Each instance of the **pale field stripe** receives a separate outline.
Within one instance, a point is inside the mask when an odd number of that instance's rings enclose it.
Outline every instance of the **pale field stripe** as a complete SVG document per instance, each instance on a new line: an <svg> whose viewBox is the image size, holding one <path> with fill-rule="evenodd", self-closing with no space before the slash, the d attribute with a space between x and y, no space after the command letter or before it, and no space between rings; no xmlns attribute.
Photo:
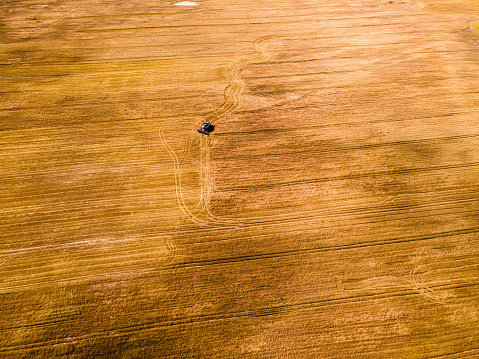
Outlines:
<svg viewBox="0 0 479 359"><path fill-rule="evenodd" d="M235 256L210 258L212 257L193 257L186 261L177 261L171 265L167 265L161 270L170 271L186 270L213 267L226 267L238 264L253 262L269 261L275 263L286 258L294 258L298 257L297 261L306 260L307 257L314 258L324 253L342 254L346 256L349 253L361 250L379 250L383 248L392 248L399 246L433 242L435 243L438 239L456 239L461 236L472 235L477 235L479 228L471 228L469 229L459 230L418 236L390 238L372 241L346 243L342 243L335 245L311 247L307 248L285 249L281 251L272 251L250 254L246 253L242 253ZM467 284L478 285L477 280Z"/></svg>
<svg viewBox="0 0 479 359"><path fill-rule="evenodd" d="M121 239L101 238L85 241L78 241L57 245L47 245L14 250L1 251L6 263L0 271L8 271L8 278L4 277L0 284L0 292L6 293L14 290L18 290L57 283L70 283L90 280L100 278L107 278L130 274L143 274L153 269L150 265L165 263L173 257L177 249L174 243L169 237L158 237L147 240L136 238ZM16 269L16 265L21 265L26 262L30 263L28 268Z"/></svg>
<svg viewBox="0 0 479 359"><path fill-rule="evenodd" d="M368 149L375 150L379 150L384 147L389 147L393 148L411 144L438 145L443 144L442 149L447 150L447 143L460 141L463 146L473 146L479 136L479 133L467 133L444 137L441 136L425 138L421 138L416 134L410 139L389 142L381 137L381 141L374 140L369 142L359 138L356 140L367 143L348 146L346 141L342 143L335 144L334 148L312 148L307 150L303 149L298 149L293 151L287 150L283 152L275 152L267 154L267 158L282 157L287 161L289 155L310 154L308 155L336 152L343 152ZM264 158L265 156L250 154L239 157L237 154L233 153L216 160L226 161L251 160ZM320 128L323 126L301 127L290 130L286 129L271 130L275 133L287 132L292 133L299 132L298 136L307 132L308 134L311 129ZM359 125L357 131L362 131ZM338 130L339 135L344 132ZM325 137L324 141L331 140ZM250 137L255 132L250 132ZM314 138L315 142L319 139Z"/></svg>
<svg viewBox="0 0 479 359"><path fill-rule="evenodd" d="M97 238L99 239L84 240L76 241L60 244L54 244L41 246L21 248L14 249L8 250L0 250L0 254L7 254L28 252L32 251L36 251L46 249L53 249L58 250L80 246L98 246L105 243L110 244L120 243L127 242L135 241L135 239L121 239L113 240L109 238Z"/></svg>
<svg viewBox="0 0 479 359"><path fill-rule="evenodd" d="M440 22L445 23L445 20L434 20L420 12L404 14L398 14L394 12L389 13L389 16L382 13L377 14L373 13L368 14L363 12L360 16L331 16L327 15L323 17L312 15L308 15L303 18L293 17L288 21L258 21L254 18L252 21L238 22L233 21L215 22L205 24L204 22L172 25L125 27L109 27L97 28L81 29L77 30L79 33L128 31L142 29L167 29L182 28L180 29L211 27L221 28L222 27L238 27L244 25L252 26L253 25L265 25L280 24L284 26L292 24L301 24L310 23L317 24L321 28L344 28L346 23L348 28L359 28L375 26L386 26L392 24L400 24L404 26L403 16L407 16L408 19L427 19L433 23ZM368 23L364 24L364 19L368 19ZM388 19L397 19L395 22ZM272 20L267 17L263 19Z"/></svg>
<svg viewBox="0 0 479 359"><path fill-rule="evenodd" d="M401 47L409 47L413 44L428 44L432 42L441 43L442 41L433 37L442 35L444 31L432 29L421 31L411 31L401 28L399 32L384 31L379 34L370 33L368 36L378 37L374 43L365 45L359 44L342 44L345 46L331 45L331 40L345 39L350 38L357 38L361 35L347 33L343 34L329 35L318 32L321 36L311 45L313 50L320 46L322 50L329 49L350 49L364 47L373 48L394 45ZM88 65L92 65L119 64L127 62L133 63L136 62L146 64L159 61L168 62L198 60L203 58L202 56L193 56L185 57L185 55L166 58L157 58L149 56L148 59L143 59L127 58L121 58L115 57L114 61L110 57L106 57L104 61L99 59L82 60L76 65L65 62L65 65L77 67L81 64ZM228 42L228 40L233 33L229 33L230 36L226 37L224 41L218 42L205 41L186 43L183 45L223 45L227 44L234 45L242 44L246 45L250 45L253 40L247 40ZM167 43L163 44L161 43L149 44L147 43L142 45L133 44L127 49L146 49L151 48L155 49L163 47L173 48L178 45ZM60 62L40 62L30 61L25 65L34 66L47 66L47 68L58 68L64 65ZM221 63L234 56L234 52L220 56L212 54L203 57L207 59ZM111 43L111 40L105 40L105 44L97 47L82 47L84 51L102 49L107 45L112 49L124 49L124 46L118 47ZM0 44L0 49L4 49L5 52L20 51L22 46L20 42L19 44ZM395 41L390 37L396 35L415 35L419 37L406 43L403 41ZM68 47L72 42L63 43L59 42L58 46L67 49L75 50L77 47ZM170 40L178 40L178 36L191 38L199 35L193 34L179 34ZM142 36L135 35L134 39L136 43L141 42ZM99 39L84 39L85 42L91 41L96 44L99 43ZM429 40L420 39L419 35L429 35ZM282 39L286 42L296 41L294 39ZM37 41L39 47L42 47L43 42ZM287 54L290 50L284 49ZM151 37L145 36L145 40ZM45 43L51 45L51 41ZM38 50L40 51L49 52L46 50ZM345 30L351 27L344 27ZM164 35L164 37L172 35Z"/></svg>
<svg viewBox="0 0 479 359"><path fill-rule="evenodd" d="M397 235L396 227L407 225L408 221L424 219L429 216L440 221L453 229L452 225L446 221L453 220L461 221L461 216L477 214L477 209L472 211L469 207L459 210L451 205L446 207L423 211L418 209L411 213L409 212L415 208L404 210L351 213L346 216L332 215L321 217L296 217L289 219L274 221L254 222L241 226L212 229L208 232L204 232L204 238L199 241L181 239L182 245L195 247L208 246L212 244L233 243L237 241L254 243L263 240L269 240L276 233L283 233L285 237L300 235L318 237L313 243L322 243L323 241L321 233L337 232L343 229L354 232L357 228L376 229L378 240L384 236L385 240L392 235ZM232 232L229 237L214 238L216 234L228 231ZM323 242L331 245L330 239L326 236ZM187 233L178 233L178 238L184 237ZM412 228L407 228L408 233L415 230ZM472 228L473 233L477 233L477 228ZM367 244L367 240L359 243ZM300 225L303 229L297 229ZM347 245L348 241L343 243Z"/></svg>
<svg viewBox="0 0 479 359"><path fill-rule="evenodd" d="M267 218L261 217L262 223L260 224L254 222L255 218L246 218L243 228L251 228L251 226L264 229L265 225L270 232L274 227L289 223L301 223L303 227L310 221L314 224L319 219L325 220L333 218L348 222L350 226L358 217L363 218L369 218L376 215L385 220L392 215L394 220L398 220L401 218L410 217L408 211L413 210L419 218L424 211L430 215L434 214L440 215L446 208L453 208L460 204L462 205L464 210L467 209L466 205L469 204L474 207L475 203L474 199L469 199L460 200L457 196L457 191L451 190L442 194L442 198L438 198L436 193L432 193L433 197L426 203L424 198L421 198L421 203L417 205L410 205L403 208L397 208L393 201L390 206L378 206L378 204L373 202L371 209L364 208L361 210L357 207L357 203L351 203L349 206L326 211L310 211L309 213L299 212L290 213L291 211L283 215L278 215ZM7 251L4 253L41 249L43 247L22 248ZM91 244L91 241L80 241L73 244L69 243L59 245L59 249L63 246L69 247L76 244ZM402 200L413 201L414 196L410 195L408 196L403 196ZM54 245L49 245L44 248L56 247ZM305 227L303 232L308 232ZM215 233L213 228L210 233ZM403 216L398 215L404 212ZM401 201L400 197L396 200Z"/></svg>

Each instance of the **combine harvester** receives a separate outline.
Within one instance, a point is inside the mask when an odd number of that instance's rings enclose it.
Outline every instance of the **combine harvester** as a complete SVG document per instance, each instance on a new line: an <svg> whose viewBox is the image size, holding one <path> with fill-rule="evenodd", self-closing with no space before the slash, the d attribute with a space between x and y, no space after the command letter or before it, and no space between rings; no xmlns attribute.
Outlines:
<svg viewBox="0 0 479 359"><path fill-rule="evenodd" d="M207 135L209 135L209 133L213 132L215 126L210 124L210 122L206 120L202 125L201 129L196 130L200 133Z"/></svg>

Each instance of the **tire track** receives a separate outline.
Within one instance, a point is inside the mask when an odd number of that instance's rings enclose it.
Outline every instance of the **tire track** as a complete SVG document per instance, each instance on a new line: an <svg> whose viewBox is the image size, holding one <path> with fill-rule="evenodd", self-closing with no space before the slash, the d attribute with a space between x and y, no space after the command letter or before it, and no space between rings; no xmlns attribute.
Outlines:
<svg viewBox="0 0 479 359"><path fill-rule="evenodd" d="M429 358L434 359L438 359L442 358L447 359L459 359L470 358L468 359L474 358L478 358L479 356L479 349L474 349L470 350L467 350L459 351L448 354L440 355L432 357Z"/></svg>
<svg viewBox="0 0 479 359"><path fill-rule="evenodd" d="M417 205L402 205L396 201L396 198L389 198L383 202L382 207L377 203L367 206L360 207L352 204L334 207L328 206L327 209L317 209L309 211L303 211L284 214L273 215L265 220L264 217L247 217L252 220L249 222L244 221L241 226L227 226L198 229L199 228L173 232L169 231L156 234L162 236L174 235L176 237L183 237L193 235L197 236L199 235L203 236L214 231L227 231L242 228L257 228L258 230L262 227L280 224L308 222L317 219L319 215L322 219L329 219L340 218L340 216L368 219L377 214L384 214L395 215L410 210L414 210L418 213L443 206L457 208L457 205L464 205L475 202L469 197L474 196L476 187L472 186L468 188L452 189L443 190L439 192L423 191L416 194L423 196L427 194L435 193L434 201L423 202ZM45 246L34 246L10 250L0 250L0 255L10 253L35 251L54 247L54 245L47 245ZM75 245L75 243L88 243L92 242L90 238L86 238L82 240L78 239L77 241L59 245L60 249L64 246L67 248ZM410 195L401 199L408 201L415 196ZM459 199L459 195L464 199ZM150 239L154 237L149 237L145 239ZM409 193L403 193L404 196Z"/></svg>
<svg viewBox="0 0 479 359"><path fill-rule="evenodd" d="M427 299L437 303L440 304L444 305L447 303L435 293L431 288L431 287L424 284L422 284L418 281L417 274L417 270L423 266L421 265L412 269L409 274L409 281L411 284L414 290L415 290L422 296Z"/></svg>
<svg viewBox="0 0 479 359"><path fill-rule="evenodd" d="M178 263L168 266L163 267L162 270L173 270L194 268L221 265L227 265L241 262L280 258L302 255L341 251L376 247L399 244L418 242L441 238L447 238L462 235L475 234L479 232L479 227L448 231L432 234L393 238L380 240L375 240L367 242L360 242L341 245L301 249L296 249L258 254L244 255L240 256L194 261Z"/></svg>
<svg viewBox="0 0 479 359"><path fill-rule="evenodd" d="M469 115L472 113L474 114L479 111L467 110L469 111L458 111L450 112L445 114L437 115L418 116L413 118L406 118L400 119L393 118L381 120L362 120L324 123L312 126L300 126L296 128L298 130L305 129L324 128L340 126L354 126L368 124L388 123L412 121L435 119L447 119L451 117ZM229 136L237 134L242 135L246 135L264 132L280 132L291 131L283 128L272 128L270 129L248 131L225 132L220 134L216 134L216 136ZM287 110L294 111L298 111L308 109L314 109L324 107L321 105L305 105L303 106L291 107ZM254 113L266 111L270 109L265 110L259 109L254 109L252 110L248 110L238 111L238 113ZM473 92L463 92L459 93L453 93L459 95L465 95L476 94ZM310 92L314 92L320 89L316 89ZM467 124L468 122L464 120L463 123Z"/></svg>
<svg viewBox="0 0 479 359"><path fill-rule="evenodd" d="M443 195L442 201L432 201L418 205L403 205L395 203L388 203L382 206L375 205L359 208L353 205L345 206L341 206L327 210L314 210L309 213L309 216L304 216L302 212L290 213L283 215L278 215L273 219L264 220L262 217L256 217L257 221L246 222L241 226L225 226L201 230L195 229L179 232L174 235L178 237L193 235L197 236L206 235L212 231L216 232L220 230L226 231L241 228L246 229L251 229L255 228L259 231L269 226L273 226L296 223L296 226L313 222L317 220L318 216L323 220L328 220L341 221L342 218L350 220L348 226L351 226L373 221L375 223L379 222L373 218L377 215L381 216L381 222L397 220L401 220L401 214L410 218L418 218L422 217L422 212L426 212L430 213L431 209L441 212L435 216L442 215L468 213L476 213L465 206L474 205L477 201L473 199L457 199L456 191L452 190ZM57 246L52 245L40 246L35 246L11 250L7 249L0 252L0 256L18 253L27 253L56 248L69 248L86 243L97 243L90 240L82 240ZM323 228L340 228L333 224ZM234 240L229 237L226 239L221 239L213 242L219 242L225 240ZM458 204L465 210L458 212L457 209ZM246 237L242 236L243 240L249 240L254 237ZM408 212L414 210L415 216L411 216ZM444 212L448 208L452 208L453 212ZM209 243L212 241L200 241L200 243ZM160 234L158 236L167 236L167 233ZM304 228L303 230L297 233L304 233ZM148 239L157 238L156 236Z"/></svg>
<svg viewBox="0 0 479 359"><path fill-rule="evenodd" d="M103 240L91 241L77 241L61 245L49 245L13 250L5 250L0 252L0 257L8 267L8 274L0 283L0 294L9 293L16 291L54 285L87 282L100 279L104 280L109 279L136 276L149 273L157 268L159 263L166 265L170 264L176 255L177 247L171 237L154 237L147 241L137 240L123 240L107 241ZM76 271L72 271L68 266L58 266L58 263L49 261L48 257L54 252L64 263L75 262ZM29 264L28 270L20 264L27 260ZM155 265L151 267L150 263L154 261ZM108 260L103 259L106 254Z"/></svg>
<svg viewBox="0 0 479 359"><path fill-rule="evenodd" d="M368 246L363 243L356 244L337 246L333 248L329 247L321 248L312 248L300 251L290 251L278 253L269 253L258 256L244 256L232 258L226 258L214 260L201 261L201 263L194 262L193 265L183 263L177 264L182 268L196 267L205 265L222 264L228 264L252 260L270 259L271 258L312 253L326 252L343 249L349 249ZM53 284L55 281L45 281L44 278L49 278L56 273L62 273L62 270L58 271L54 264L46 264L42 261L40 267L32 262L29 270L35 270L41 274L34 276L28 278L35 282L2 288L1 290L10 291L34 287L39 285L43 286ZM143 247L132 252L131 250L126 254L115 255L116 261L115 267L129 267L125 264L137 264L141 261L146 261L150 260L149 258L143 259L141 255L144 251ZM78 264L83 272L89 268L106 268L107 265L98 260L98 253L94 253L90 255L83 254ZM171 262L176 248L172 241L163 243L160 251L163 256L162 267ZM84 281L96 279L100 275L94 273L92 277L78 276L73 276L69 275L69 281ZM122 275L122 271L113 272L109 271L106 275L100 276L102 278L111 278L117 276ZM36 248L34 247L25 249L31 253L45 248ZM178 269L176 264L161 269L164 270ZM399 240L387 241L380 241L382 245L396 242ZM14 275L18 271L21 273L23 269L18 270L9 270L10 275ZM252 238L243 237L244 241ZM37 253L36 256L41 259L45 257L39 257ZM405 242L401 238L399 242ZM71 248L71 246L65 246L65 248ZM120 263L117 259L123 259ZM457 232L454 234L465 234ZM136 258L130 259L132 257Z"/></svg>
<svg viewBox="0 0 479 359"><path fill-rule="evenodd" d="M368 48L372 48L393 45L404 46L404 42L387 42L389 43L361 45L353 45L343 46L342 49ZM170 60L177 57L149 57L147 58L117 58L118 61L129 62L136 62ZM337 36L321 36L322 40L343 38L341 39L358 37L355 35L339 35ZM201 55L199 56L188 56L187 59L219 58L217 55ZM397 35L410 34L418 34L418 31L411 32L405 31L399 32L384 32L383 34ZM76 63L80 64L100 64L102 65L109 62L105 60L101 62L97 61L82 61ZM29 65L59 64L61 62L42 62L28 61ZM432 40L427 41L414 41L408 42L408 46L420 44L430 44ZM136 46L142 48L148 47L153 48L157 48L163 46L170 48L172 44L164 45L157 45L145 46ZM251 41L242 41L238 42L230 43L226 42L225 44L251 43ZM335 47L321 46L321 50L330 49L338 49ZM298 62L302 62L317 61L315 60L299 60L297 61L291 61L293 63ZM206 43L209 45L224 45L225 42L217 43ZM441 50L439 53L454 53L454 51ZM4 91L3 94L13 93L17 93L20 91ZM92 50L103 49L105 46L97 48L93 47L88 49ZM184 43L185 46L190 45L197 45L197 43ZM431 36L431 31L426 31L424 35ZM75 107L75 105L64 104L64 107ZM53 106L48 106L45 108L56 108ZM290 61L282 62L281 61L277 63L288 63ZM35 107L25 107L27 110ZM208 97L212 97L215 95L205 95ZM178 99L178 97L173 97L170 99ZM119 47L108 47L111 48L116 49ZM232 34L237 34L234 32L229 32ZM289 53L286 49L284 53ZM471 53L476 53L473 51L468 51ZM180 59L185 59L185 57L180 57ZM64 64L69 64L69 62L64 62ZM230 56L234 56L233 52ZM4 108L7 110L11 108Z"/></svg>
<svg viewBox="0 0 479 359"><path fill-rule="evenodd" d="M164 131L166 127L172 121L167 121L161 127L159 133L161 142L172 158L174 165L176 195L178 204L184 215L190 220L198 225L203 226L223 224L236 224L239 220L222 218L216 216L209 211L208 206L208 200L211 196L211 190L215 187L209 169L209 154L212 134L207 138L200 139L200 147L201 155L199 168L201 180L201 186L199 198L200 205L203 210L206 219L201 218L190 210L186 204L183 196L182 169L188 156L191 147L192 135L196 133L195 129L190 130L186 140L187 143L184 150L184 154L180 159L171 147L165 137ZM258 39L253 42L254 52L239 59L231 63L227 69L227 76L230 82L224 91L224 101L214 112L205 118L217 125L225 118L238 108L240 104L240 95L244 88L245 84L241 77L241 73L244 67L251 64L266 62L272 57L266 50L266 45L274 41L285 38L291 38L290 36L270 35ZM293 37L296 38L305 38L317 36L316 32ZM195 127L201 124L201 120L196 122Z"/></svg>
<svg viewBox="0 0 479 359"><path fill-rule="evenodd" d="M417 266L412 269L409 274L409 280L415 290L426 298L435 302L445 305L448 302L433 290L431 285L424 284L419 280L419 276L427 273L443 271L455 271L466 268L478 268L479 264L477 261L477 255L467 258L460 258L456 259L423 264ZM438 269L427 269L433 266L438 266ZM463 264L461 265L456 265L450 266L450 264ZM473 278L468 278L469 280L473 280Z"/></svg>
<svg viewBox="0 0 479 359"><path fill-rule="evenodd" d="M303 223L309 220L314 220L318 218L325 219L334 219L355 217L370 218L377 214L382 215L394 215L408 211L422 212L443 207L448 207L457 208L458 204L466 205L467 204L475 204L479 201L474 197L474 187L471 187L471 191L466 192L464 199L458 199L456 190L450 190L442 191L445 193L438 194L432 199L427 202L423 201L418 204L404 204L398 203L397 196L389 198L381 203L374 203L369 206L358 207L356 204L352 204L334 207L326 209L317 209L308 211L288 212L284 214L271 215L267 217L262 216L258 217L251 216L240 218L242 224L241 227L249 228L260 225L269 225L285 223L301 222ZM403 200L409 200L406 196Z"/></svg>
<svg viewBox="0 0 479 359"><path fill-rule="evenodd" d="M139 30L168 29L175 29L179 28L183 29L187 28L230 27L236 27L244 25L265 25L270 26L274 24L286 25L291 24L315 24L313 25L324 24L327 22L333 22L344 23L349 20L352 21L361 21L358 25L354 24L349 24L349 26L335 26L335 28L345 28L350 29L351 27L360 28L377 27L384 26L384 24L379 22L380 21L384 22L390 19L399 19L396 22L392 21L387 22L388 26L403 26L403 21L396 13L389 16L384 16L384 14L375 14L369 15L361 14L361 17L339 17L313 18L285 21L244 22L211 23L171 25L155 26L141 26L125 28L83 29L85 30L78 30L79 33L96 33L115 32ZM425 18L423 14L408 14L408 18L416 18L420 20ZM448 20L437 20L433 21L428 21L428 24L444 23L448 24ZM378 23L372 23L364 24L363 19L374 20L378 19ZM334 25L324 25L324 28L330 28Z"/></svg>
<svg viewBox="0 0 479 359"><path fill-rule="evenodd" d="M159 322L152 322L143 324L126 326L118 329L98 331L94 333L89 334L72 338L67 342L61 339L0 348L0 353L18 352L24 350L37 350L60 345L77 344L84 341L89 341L95 339L105 339L111 337L128 337L140 332L164 329L180 326L193 325L202 323L272 316L305 311L318 310L322 308L339 306L344 305L352 305L374 301L393 299L403 299L418 296L418 293L409 289L395 289L397 290L364 295L343 297L330 299L323 299L291 304L287 304L235 312L217 313L198 315L180 318L175 318ZM465 285L461 284L451 284L435 287L435 289L444 290L478 286L478 283Z"/></svg>
<svg viewBox="0 0 479 359"><path fill-rule="evenodd" d="M214 225L239 225L243 222L255 220L249 218L235 219L215 216L209 209L208 203L211 196L211 191L216 190L214 179L210 178L209 153L211 142L211 137L200 140L200 148L201 154L199 170L201 174L200 207L204 218L200 218L186 207L182 194L181 171L186 155L181 163L175 155L170 153L175 163L175 173L178 202L184 214L194 222L203 226ZM225 88L223 104L213 113L206 117L207 120L218 123L239 107L240 103L240 95L245 85L241 77L242 68L250 64L267 62L271 58L265 49L266 44L279 39L301 38L297 36L293 37L272 35L258 39L253 42L254 48L254 53L239 59L228 66L227 75L231 83ZM379 176L421 172L477 166L478 163L469 164L438 166L430 168L418 168L388 171L384 171L362 174L353 174L315 179L295 181L265 185L223 188L222 191L250 191L301 184L307 184L338 180L352 179L370 176ZM475 134L452 136L442 139L430 139L406 141L399 141L390 144L399 145L424 141L428 142L457 139L478 136ZM385 145L381 144L372 144L360 146L354 146L348 149L372 148ZM312 32L305 37L311 37L318 36ZM311 92L301 97L308 96Z"/></svg>
<svg viewBox="0 0 479 359"><path fill-rule="evenodd" d="M319 217L324 219L356 216L365 216L370 217L376 214L395 214L410 210L421 211L425 211L447 207L457 207L458 204L464 205L477 203L474 190L474 186L467 188L442 190L429 200L422 199L420 203L408 204L401 204L401 199L407 201L414 200L414 195L407 193L402 193L402 198L398 195L388 198L380 203L376 202L368 206L358 207L357 204L348 204L340 206L328 207L328 209L317 209L306 211L290 212L282 214L274 214L267 217L259 216L242 217L238 219L240 227L249 227L267 224L277 224L283 222L296 222L300 221L313 220ZM62 220L55 218L49 220L44 218L41 220L29 222L32 224L54 223ZM425 191L417 194L422 195L433 192ZM14 224L4 226L9 227L16 226ZM75 219L81 219L84 217L80 216Z"/></svg>
<svg viewBox="0 0 479 359"><path fill-rule="evenodd" d="M423 274L432 272L426 268L431 265L438 265L440 268L436 271L453 271L465 268L475 268L479 267L477 260L477 255L464 259L457 259L437 262L439 263L423 264L419 265L410 270L407 278L396 276L388 276L374 277L370 279L359 282L355 288L347 290L358 292L358 291L371 289L376 290L380 289L403 288L412 289L427 300L443 305L453 304L453 300L448 300L447 296L442 296L438 293L437 289L454 283L458 285L462 284L466 285L474 282L474 278L459 278L445 279L428 284L420 282L418 271L422 271ZM458 266L450 267L443 267L449 263L463 263L466 262L474 262Z"/></svg>
<svg viewBox="0 0 479 359"><path fill-rule="evenodd" d="M296 151L285 152L268 154L268 157L277 157L287 155L296 155L302 153L313 154L317 154L338 152L359 150L366 149L370 149L393 146L397 146L413 144L423 144L452 141L454 140L475 138L479 137L479 133L473 133L471 134L467 134L451 136L407 140L387 142L373 143L351 146L337 146L333 149L317 149L306 151L303 149ZM260 155L256 155L246 156L242 155L241 158L250 159L255 159L261 157ZM286 130L277 130L277 132L287 132L301 131L298 129L290 131ZM223 160L229 160L237 157L222 157Z"/></svg>
<svg viewBox="0 0 479 359"><path fill-rule="evenodd" d="M228 74L231 84L224 90L224 102L215 113L206 118L209 121L214 121L217 125L230 114L237 109L240 104L240 93L244 90L245 84L241 77L241 73L244 67L250 64L265 62L270 59L270 55L266 50L265 44L282 37L275 35L261 37L253 42L254 50L253 54L230 64L228 68ZM210 189L214 188L214 183L209 170L210 147L211 141L209 138L201 143L205 144L200 150L205 153L204 157L205 161L200 169L205 175L205 183L201 183L202 186L200 191L201 197L206 199L211 197ZM237 220L231 219L220 218L214 215L209 209L209 203L205 202L203 206L208 217L208 221L217 224L226 224L237 223Z"/></svg>
<svg viewBox="0 0 479 359"><path fill-rule="evenodd" d="M184 200L182 188L182 184L181 177L182 173L181 169L183 164L186 157L184 155L180 160L175 152L168 143L165 137L164 133L165 127L174 121L166 121L162 126L159 131L159 136L161 141L163 145L170 155L173 160L175 183L175 191L178 205L180 209L187 218L191 221L201 226L205 226L209 224L206 221L202 220L192 213L186 204ZM189 138L191 135L191 131L187 139L187 145L186 147L189 151L190 143Z"/></svg>
<svg viewBox="0 0 479 359"><path fill-rule="evenodd" d="M460 169L464 168L477 167L479 166L479 162L470 162L472 163L460 164L456 164L427 167L420 167L414 168L383 171L342 175L293 181L280 182L269 184L234 187L226 187L219 190L224 192L231 191L258 191L258 190L274 188L290 186L301 184L310 184L340 180L355 179L367 177L378 177L390 175L401 174L417 173L438 171L448 169Z"/></svg>
<svg viewBox="0 0 479 359"><path fill-rule="evenodd" d="M184 214L195 223L203 226L214 225L230 225L239 224L246 219L239 219L219 217L210 212L208 204L211 197L211 192L216 189L214 181L210 176L209 153L211 142L211 137L200 140L200 146L201 156L199 169L201 176L199 201L202 214L200 220L199 215L187 208L182 193L181 171L184 160L180 163L176 155L169 153L175 163L175 173L178 202ZM298 36L287 36L271 35L253 41L254 53L243 57L228 66L227 73L230 83L224 90L224 101L213 113L206 117L208 121L213 121L217 124L238 108L240 104L240 95L245 85L241 77L241 72L246 65L257 63L263 63L269 60L270 56L266 49L267 44L280 39L293 39L302 38ZM439 166L432 168L419 168L348 175L332 177L255 186L233 187L222 189L222 191L248 191L302 184L316 183L334 180L351 179L369 176L378 176L395 174L412 173L445 169L470 167L478 164L466 164L468 165ZM459 136L452 136L442 139L432 139L405 141L399 141L390 144L399 145L423 141L430 142L458 138L476 137L474 134ZM371 144L360 146L354 146L347 149L375 148L383 144ZM317 33L311 33L303 37L315 37ZM299 98L307 97L312 91Z"/></svg>

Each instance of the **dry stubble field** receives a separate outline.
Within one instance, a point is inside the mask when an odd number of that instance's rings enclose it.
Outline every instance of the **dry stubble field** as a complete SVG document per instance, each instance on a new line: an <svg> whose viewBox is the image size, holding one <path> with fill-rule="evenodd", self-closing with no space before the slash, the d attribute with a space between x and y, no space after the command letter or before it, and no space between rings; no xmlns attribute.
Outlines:
<svg viewBox="0 0 479 359"><path fill-rule="evenodd" d="M33 0L0 2L0 357L5 358L161 358L469 358L479 356L479 149L479 30L479 4L476 0L372 1L235 1L205 0L195 7L174 6L168 1ZM217 130L209 138L194 131L204 119L211 119Z"/></svg>

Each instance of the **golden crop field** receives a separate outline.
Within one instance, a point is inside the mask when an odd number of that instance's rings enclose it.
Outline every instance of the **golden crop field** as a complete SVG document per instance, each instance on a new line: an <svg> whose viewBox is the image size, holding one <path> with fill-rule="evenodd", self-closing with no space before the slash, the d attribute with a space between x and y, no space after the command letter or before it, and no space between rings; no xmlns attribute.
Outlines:
<svg viewBox="0 0 479 359"><path fill-rule="evenodd" d="M296 0L262 1L198 0L197 4L175 5L175 1L63 0L2 0L0 6L0 358L434 358L453 359L479 357L479 29L479 0ZM216 128L208 137L195 131L208 119Z"/></svg>

